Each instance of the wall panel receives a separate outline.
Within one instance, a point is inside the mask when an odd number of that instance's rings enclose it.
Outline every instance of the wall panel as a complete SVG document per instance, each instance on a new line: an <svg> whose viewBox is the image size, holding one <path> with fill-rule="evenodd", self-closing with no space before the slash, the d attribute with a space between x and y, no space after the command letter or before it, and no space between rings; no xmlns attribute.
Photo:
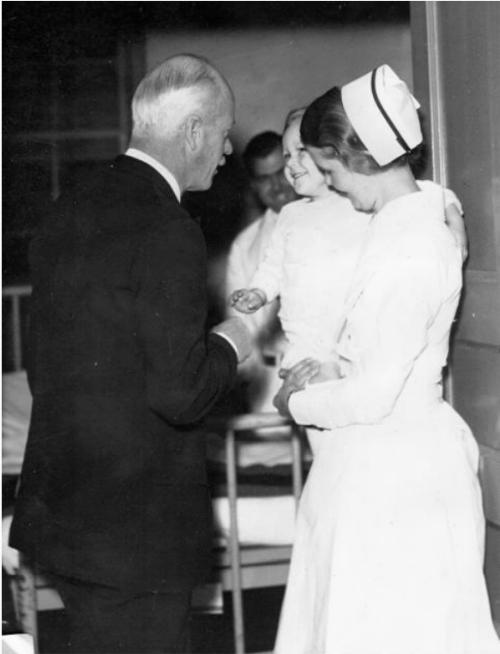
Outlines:
<svg viewBox="0 0 500 654"><path fill-rule="evenodd" d="M411 46L409 26L405 24L387 25L377 23L372 26L349 26L321 28L243 29L232 30L161 33L148 33L146 41L146 64L149 69L165 58L179 52L190 52L208 57L224 74L235 92L237 107L234 137L236 146L241 149L253 135L266 129L281 131L286 114L290 109L304 105L336 84L342 84L382 63L388 63L411 84Z"/></svg>

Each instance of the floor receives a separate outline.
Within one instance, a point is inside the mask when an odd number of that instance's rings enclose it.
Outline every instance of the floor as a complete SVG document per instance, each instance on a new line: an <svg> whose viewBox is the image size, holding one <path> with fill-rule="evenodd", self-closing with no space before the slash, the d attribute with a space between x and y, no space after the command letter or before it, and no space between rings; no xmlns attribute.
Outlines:
<svg viewBox="0 0 500 654"><path fill-rule="evenodd" d="M244 596L246 651L250 653L272 651L284 589L280 587L245 591ZM224 593L224 612L220 615L194 615L192 619L190 654L225 654L234 653L234 647L231 606L231 595ZM67 654L65 616L63 611L43 611L39 615L40 654ZM4 633L15 630L13 616L4 600L3 618L4 622Z"/></svg>

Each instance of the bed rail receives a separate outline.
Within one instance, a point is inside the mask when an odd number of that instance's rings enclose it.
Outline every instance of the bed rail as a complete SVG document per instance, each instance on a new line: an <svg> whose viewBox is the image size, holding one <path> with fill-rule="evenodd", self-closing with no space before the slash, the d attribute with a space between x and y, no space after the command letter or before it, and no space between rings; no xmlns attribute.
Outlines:
<svg viewBox="0 0 500 654"><path fill-rule="evenodd" d="M238 499L237 486L236 442L238 433L251 432L253 437L258 438L260 433L265 432L261 436L264 440L269 437L269 429L278 429L287 428L280 435L272 434L273 441L278 438L290 440L292 451L292 479L295 501L297 510L303 483L302 464L302 446L304 435L303 428L276 413L257 413L255 414L245 414L224 418L218 418L209 422L209 426L225 435L226 461L226 469L230 515L230 540L229 544L231 575L231 589L233 604L233 625L236 654L245 654L245 646L244 614L243 597L242 568L242 553L238 528L237 499ZM276 560L278 566L282 561Z"/></svg>

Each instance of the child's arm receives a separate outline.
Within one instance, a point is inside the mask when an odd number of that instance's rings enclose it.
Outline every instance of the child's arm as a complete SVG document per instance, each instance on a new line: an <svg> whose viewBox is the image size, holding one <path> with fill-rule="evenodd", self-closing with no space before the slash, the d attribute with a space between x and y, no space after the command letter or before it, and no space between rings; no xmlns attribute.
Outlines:
<svg viewBox="0 0 500 654"><path fill-rule="evenodd" d="M468 242L462 206L459 199L453 191L429 180L417 180L418 185L422 191L430 193L439 193L442 198L445 209L445 221L453 235L457 244L461 251L463 260L467 259L468 251Z"/></svg>
<svg viewBox="0 0 500 654"><path fill-rule="evenodd" d="M445 210L445 216L446 222L454 237L462 253L462 258L464 262L468 255L468 241L465 223L463 215L454 203L446 205Z"/></svg>
<svg viewBox="0 0 500 654"><path fill-rule="evenodd" d="M247 288L240 288L231 292L228 299L228 306L241 313L249 314L257 311L269 302L273 301L279 294L281 289L282 271L286 239L280 215L271 235L263 256Z"/></svg>
<svg viewBox="0 0 500 654"><path fill-rule="evenodd" d="M230 294L229 301L230 306L242 313L248 314L253 313L263 307L267 302L267 298L265 293L262 289L254 288L252 289L239 289Z"/></svg>
<svg viewBox="0 0 500 654"><path fill-rule="evenodd" d="M287 223L288 218L287 207L285 207L280 214L277 221L258 267L249 284L250 289L260 289L263 293L265 298L265 302L271 302L281 294L283 282L283 268L286 263Z"/></svg>

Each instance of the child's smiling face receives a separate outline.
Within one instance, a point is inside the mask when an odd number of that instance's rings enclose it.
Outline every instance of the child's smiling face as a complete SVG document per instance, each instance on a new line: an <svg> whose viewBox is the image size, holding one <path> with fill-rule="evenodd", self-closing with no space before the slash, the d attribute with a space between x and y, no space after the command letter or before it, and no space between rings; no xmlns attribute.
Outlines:
<svg viewBox="0 0 500 654"><path fill-rule="evenodd" d="M313 198L320 197L330 192L329 191L323 176L316 166L312 158L302 143L300 136L300 123L301 117L296 117L286 129L283 135L283 153L285 161L285 174L288 181L293 187L297 194Z"/></svg>

